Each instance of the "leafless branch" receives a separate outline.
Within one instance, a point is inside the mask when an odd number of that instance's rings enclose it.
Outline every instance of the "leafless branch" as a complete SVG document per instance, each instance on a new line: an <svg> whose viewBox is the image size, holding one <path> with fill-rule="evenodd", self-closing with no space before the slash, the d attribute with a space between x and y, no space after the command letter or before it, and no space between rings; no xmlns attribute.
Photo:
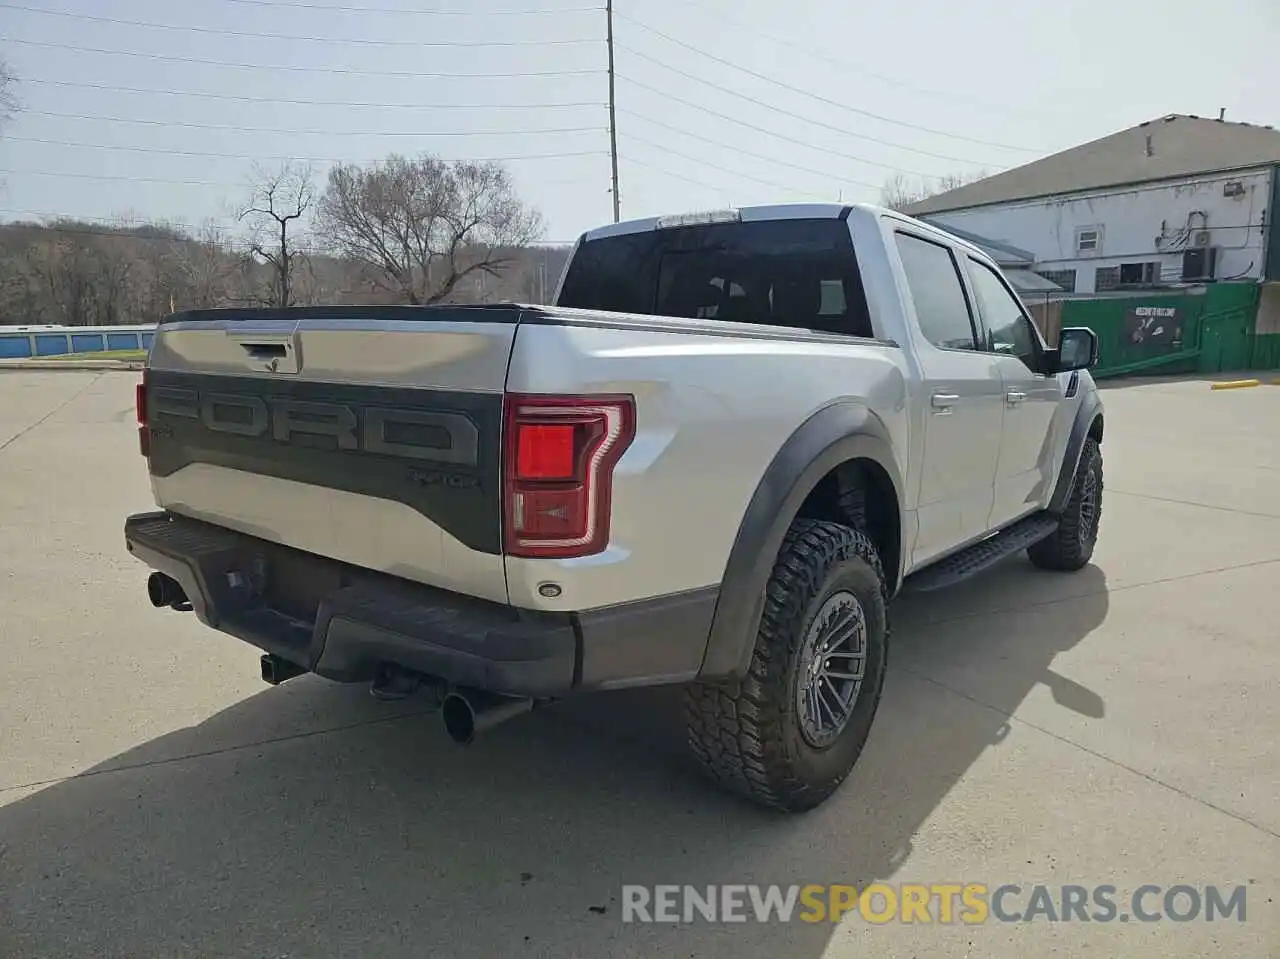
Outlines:
<svg viewBox="0 0 1280 959"><path fill-rule="evenodd" d="M250 198L237 217L249 226L248 251L253 258L270 266L273 278L271 303L275 306L288 307L294 305L293 278L304 254L299 246L298 227L315 202L314 174L310 167L298 164L287 163L272 171L256 166Z"/></svg>
<svg viewBox="0 0 1280 959"><path fill-rule="evenodd" d="M395 291L406 303L433 304L453 297L465 279L477 273L497 277L512 263L512 251L528 246L542 234L541 216L520 201L505 167L492 162L447 161L427 154L411 160L395 155L370 168L342 164L332 169L317 211L320 226L336 253L368 267L380 285Z"/></svg>
<svg viewBox="0 0 1280 959"><path fill-rule="evenodd" d="M888 208L901 211L927 198L942 194L985 178L991 174L983 170L975 173L965 174L949 174L938 178L931 183L923 177L912 182L904 173L897 173L886 181L881 192L881 204Z"/></svg>

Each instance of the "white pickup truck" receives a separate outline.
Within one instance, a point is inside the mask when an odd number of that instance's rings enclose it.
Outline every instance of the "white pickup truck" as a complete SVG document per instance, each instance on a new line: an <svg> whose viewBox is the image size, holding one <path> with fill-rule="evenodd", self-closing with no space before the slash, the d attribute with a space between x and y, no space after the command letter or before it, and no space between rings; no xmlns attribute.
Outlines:
<svg viewBox="0 0 1280 959"><path fill-rule="evenodd" d="M261 649L263 678L275 684L308 671L339 682L368 682L376 696L437 695L448 732L459 741L524 710L579 692L658 684L685 685L690 744L707 770L727 787L773 807L798 811L822 803L849 773L869 734L886 671L889 600L904 589L935 589L964 579L1021 550L1043 569L1076 570L1091 560L1101 509L1103 410L1090 373L1098 343L1090 330L1068 329L1049 347L994 263L978 249L927 224L872 206L784 205L620 223L581 236L551 306L338 307L173 314L160 325L137 396L140 437L159 511L127 518L127 549L154 570L147 587L153 605L193 611L202 622Z"/></svg>

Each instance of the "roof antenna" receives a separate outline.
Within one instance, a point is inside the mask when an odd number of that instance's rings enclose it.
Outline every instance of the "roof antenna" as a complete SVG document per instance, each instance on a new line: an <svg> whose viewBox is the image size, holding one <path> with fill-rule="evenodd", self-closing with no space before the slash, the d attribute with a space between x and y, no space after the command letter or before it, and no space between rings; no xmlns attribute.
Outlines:
<svg viewBox="0 0 1280 959"><path fill-rule="evenodd" d="M1224 122L1226 113L1226 108L1224 107L1220 109L1219 116L1218 118L1219 122Z"/></svg>

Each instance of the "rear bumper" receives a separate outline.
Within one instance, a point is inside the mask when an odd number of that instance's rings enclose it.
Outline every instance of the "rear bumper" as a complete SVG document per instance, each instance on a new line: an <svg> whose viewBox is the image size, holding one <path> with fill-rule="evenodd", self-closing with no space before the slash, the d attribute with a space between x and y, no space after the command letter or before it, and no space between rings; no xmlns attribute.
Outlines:
<svg viewBox="0 0 1280 959"><path fill-rule="evenodd" d="M132 515L125 523L126 546L136 558L180 583L200 622L339 683L371 681L381 665L392 664L462 686L516 696L555 697L572 691L680 682L695 678L702 663L718 591L713 588L585 612L549 614L487 602L356 567L166 512Z"/></svg>

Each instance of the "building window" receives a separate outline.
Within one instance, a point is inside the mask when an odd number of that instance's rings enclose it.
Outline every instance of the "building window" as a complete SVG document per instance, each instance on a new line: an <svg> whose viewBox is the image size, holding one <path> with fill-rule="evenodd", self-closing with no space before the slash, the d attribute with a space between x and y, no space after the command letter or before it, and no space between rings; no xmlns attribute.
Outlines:
<svg viewBox="0 0 1280 959"><path fill-rule="evenodd" d="M1098 268L1095 273L1095 291L1098 292L1113 290L1120 285L1120 266L1108 267Z"/></svg>
<svg viewBox="0 0 1280 959"><path fill-rule="evenodd" d="M1078 227L1075 234L1077 255L1092 255L1100 252L1102 247L1103 231L1101 226Z"/></svg>
<svg viewBox="0 0 1280 959"><path fill-rule="evenodd" d="M1151 286L1159 283L1161 276L1161 263L1154 262L1146 262L1126 263L1119 266L1118 283L1123 286Z"/></svg>
<svg viewBox="0 0 1280 959"><path fill-rule="evenodd" d="M1065 292L1076 292L1077 271L1073 269L1065 270L1043 270L1035 271L1038 275L1062 288Z"/></svg>

